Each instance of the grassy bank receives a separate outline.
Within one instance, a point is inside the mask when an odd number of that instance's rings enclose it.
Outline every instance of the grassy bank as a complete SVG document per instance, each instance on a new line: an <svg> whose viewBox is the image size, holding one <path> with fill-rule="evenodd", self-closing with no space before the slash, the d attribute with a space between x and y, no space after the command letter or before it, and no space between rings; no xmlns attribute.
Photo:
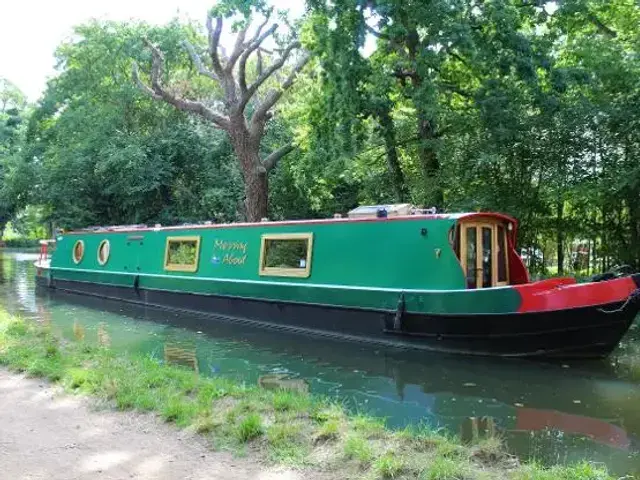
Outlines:
<svg viewBox="0 0 640 480"><path fill-rule="evenodd" d="M340 405L296 391L267 389L237 383L228 379L201 377L186 368L165 365L147 357L117 354L107 348L90 346L81 342L64 340L53 335L49 329L0 311L0 364L32 376L46 378L61 385L69 392L90 395L118 409L154 412L167 422L175 423L178 427L193 429L211 440L213 448L231 450L239 454L251 455L269 462L333 473L340 478L419 478L429 480L474 480L479 479L542 480L603 480L611 478L602 468L585 462L574 466L545 468L535 464L523 464L506 454L498 438L485 439L474 445L463 445L453 438L421 427L390 432L379 419L349 415Z"/></svg>

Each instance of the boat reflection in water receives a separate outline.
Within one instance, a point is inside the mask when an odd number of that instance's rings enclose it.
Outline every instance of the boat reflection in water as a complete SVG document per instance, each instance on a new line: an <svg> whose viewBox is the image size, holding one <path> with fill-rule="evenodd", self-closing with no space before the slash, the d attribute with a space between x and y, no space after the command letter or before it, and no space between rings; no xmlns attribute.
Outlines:
<svg viewBox="0 0 640 480"><path fill-rule="evenodd" d="M199 369L196 351L196 347L194 342L182 342L176 341L171 338L166 339L163 346L164 352L164 359L165 363L172 365L185 367L190 369L199 374Z"/></svg>
<svg viewBox="0 0 640 480"><path fill-rule="evenodd" d="M606 463L615 472L640 471L639 448L640 416L634 414L640 401L640 387L614 378L609 364L602 362L566 365L513 360L436 355L423 352L395 350L376 351L370 346L286 334L227 323L206 316L172 312L84 296L46 290L42 294L49 303L53 325L70 337L76 332L78 320L67 314L56 314L60 305L80 305L94 310L95 315L83 313L81 322L85 331L96 330L98 338L108 338L113 349L146 353L172 364L182 365L204 375L226 375L269 388L283 381L318 394L337 397L356 410L384 416L391 427L402 427L408 424L427 423L460 435L467 441L494 435L504 438L511 450L524 458L534 457L541 461L572 462L586 458ZM85 335L87 342L96 336Z"/></svg>

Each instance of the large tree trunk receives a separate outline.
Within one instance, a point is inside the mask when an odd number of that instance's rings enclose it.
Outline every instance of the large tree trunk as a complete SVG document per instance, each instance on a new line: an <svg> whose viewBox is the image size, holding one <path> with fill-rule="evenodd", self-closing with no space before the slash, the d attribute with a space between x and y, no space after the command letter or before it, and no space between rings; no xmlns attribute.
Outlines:
<svg viewBox="0 0 640 480"><path fill-rule="evenodd" d="M379 125L379 131L384 141L387 164L392 181L395 195L397 201L402 203L409 197L404 175L399 161L397 152L395 127L388 107L383 107L377 114Z"/></svg>
<svg viewBox="0 0 640 480"><path fill-rule="evenodd" d="M443 191L440 184L439 174L440 166L437 154L434 148L435 132L435 127L434 123L425 112L418 110L417 118L418 124L418 153L427 189L424 196L425 207L433 207L442 208L444 202Z"/></svg>
<svg viewBox="0 0 640 480"><path fill-rule="evenodd" d="M268 205L268 176L266 172L257 172L253 171L244 173L245 194L245 205L247 221L252 222L258 222L267 217Z"/></svg>
<svg viewBox="0 0 640 480"><path fill-rule="evenodd" d="M246 220L250 222L258 222L267 217L268 203L268 175L266 170L262 165L259 154L259 141L254 141L248 131L243 117L238 117L232 119L229 133L243 177L244 183L245 198L244 201Z"/></svg>
<svg viewBox="0 0 640 480"><path fill-rule="evenodd" d="M564 274L564 238L563 221L564 201L559 200L557 204L557 225L556 223L557 237L556 239L557 243L557 249L558 271L559 276Z"/></svg>

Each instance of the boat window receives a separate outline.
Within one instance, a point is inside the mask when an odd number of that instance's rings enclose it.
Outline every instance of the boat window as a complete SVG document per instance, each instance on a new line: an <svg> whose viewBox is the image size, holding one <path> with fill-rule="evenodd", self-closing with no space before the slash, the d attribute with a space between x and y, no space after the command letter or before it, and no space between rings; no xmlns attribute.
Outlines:
<svg viewBox="0 0 640 480"><path fill-rule="evenodd" d="M466 267L466 279L468 288L476 288L477 284L477 247L476 226L466 227Z"/></svg>
<svg viewBox="0 0 640 480"><path fill-rule="evenodd" d="M482 226L482 272L481 270L482 277L482 287L485 288L493 286L492 280L493 270L493 228Z"/></svg>
<svg viewBox="0 0 640 480"><path fill-rule="evenodd" d="M97 257L98 263L101 265L105 265L109 259L110 253L110 241L105 239L101 241L98 248Z"/></svg>
<svg viewBox="0 0 640 480"><path fill-rule="evenodd" d="M185 236L183 237L168 237L166 241L165 260L164 269L172 271L196 272L198 268L200 236Z"/></svg>
<svg viewBox="0 0 640 480"><path fill-rule="evenodd" d="M75 264L79 264L82 260L84 255L84 241L82 240L77 240L74 245L72 254L73 260Z"/></svg>
<svg viewBox="0 0 640 480"><path fill-rule="evenodd" d="M312 248L312 233L302 233L300 234L267 234L262 236L260 266L259 275L306 277L310 276L310 268Z"/></svg>
<svg viewBox="0 0 640 480"><path fill-rule="evenodd" d="M498 259L497 266L498 282L507 282L507 259L506 238L506 234L504 226L498 224L497 231L497 237L498 235L497 246L498 251L497 254Z"/></svg>

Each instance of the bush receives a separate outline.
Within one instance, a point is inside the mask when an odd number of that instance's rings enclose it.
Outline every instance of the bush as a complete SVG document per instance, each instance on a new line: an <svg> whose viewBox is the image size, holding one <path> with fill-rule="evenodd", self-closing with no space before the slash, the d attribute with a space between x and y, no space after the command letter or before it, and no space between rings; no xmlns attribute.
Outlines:
<svg viewBox="0 0 640 480"><path fill-rule="evenodd" d="M13 239L8 239L1 242L0 245L2 245L6 248L32 248L39 247L39 239L17 238L11 238Z"/></svg>

